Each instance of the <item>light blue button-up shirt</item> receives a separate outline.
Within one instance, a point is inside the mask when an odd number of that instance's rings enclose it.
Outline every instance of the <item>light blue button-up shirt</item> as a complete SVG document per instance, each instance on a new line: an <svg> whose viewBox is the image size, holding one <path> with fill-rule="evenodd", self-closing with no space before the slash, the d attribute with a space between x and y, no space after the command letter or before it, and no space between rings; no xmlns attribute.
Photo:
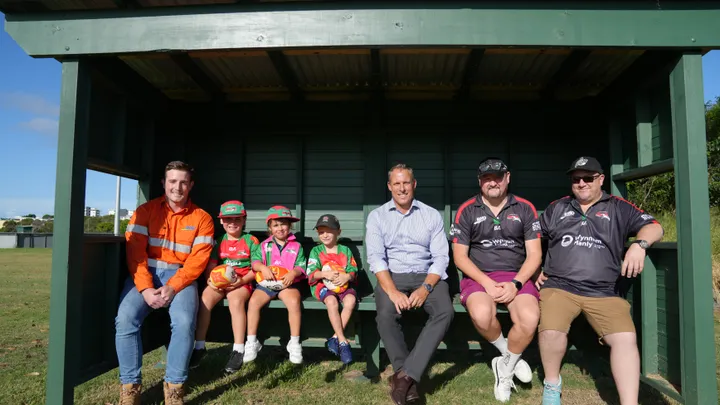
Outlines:
<svg viewBox="0 0 720 405"><path fill-rule="evenodd" d="M368 261L370 269L373 273L380 271L389 270L393 273L418 273L425 274L429 273L439 275L443 280L447 278L447 267L449 263L449 244L444 232L443 219L437 210L417 200L413 200L410 210L404 214L400 212L392 200L370 212L367 220L365 241Z"/></svg>

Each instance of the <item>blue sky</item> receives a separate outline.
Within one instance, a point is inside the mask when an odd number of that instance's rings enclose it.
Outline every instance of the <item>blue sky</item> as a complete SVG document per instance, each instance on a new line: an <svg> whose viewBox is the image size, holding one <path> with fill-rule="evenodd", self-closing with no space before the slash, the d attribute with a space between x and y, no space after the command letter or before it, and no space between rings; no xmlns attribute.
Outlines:
<svg viewBox="0 0 720 405"><path fill-rule="evenodd" d="M53 212L54 202L57 142L57 126L61 79L61 64L53 59L34 59L27 56L24 52L4 30L4 15L0 12L0 151L4 151L0 165L0 218L33 213L39 216ZM86 206L97 207L104 214L115 206L116 177L89 170L87 176ZM704 95L706 100L713 100L720 95L720 51L712 51L703 58L704 80ZM135 209L136 204L136 181L123 178L121 208Z"/></svg>

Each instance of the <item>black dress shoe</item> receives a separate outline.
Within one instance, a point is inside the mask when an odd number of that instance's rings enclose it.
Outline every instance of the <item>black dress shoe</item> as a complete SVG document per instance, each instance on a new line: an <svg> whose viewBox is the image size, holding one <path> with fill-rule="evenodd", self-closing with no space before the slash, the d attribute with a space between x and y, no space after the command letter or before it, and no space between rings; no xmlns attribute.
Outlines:
<svg viewBox="0 0 720 405"><path fill-rule="evenodd" d="M406 401L411 402L418 400L420 397L417 389L417 385L414 380L410 379L412 380L412 382L408 390L406 398Z"/></svg>
<svg viewBox="0 0 720 405"><path fill-rule="evenodd" d="M390 380L391 398L394 404L399 405L405 405L407 400L407 395L410 387L414 381L408 376L403 372L402 371L394 373ZM399 375L402 373L402 376Z"/></svg>

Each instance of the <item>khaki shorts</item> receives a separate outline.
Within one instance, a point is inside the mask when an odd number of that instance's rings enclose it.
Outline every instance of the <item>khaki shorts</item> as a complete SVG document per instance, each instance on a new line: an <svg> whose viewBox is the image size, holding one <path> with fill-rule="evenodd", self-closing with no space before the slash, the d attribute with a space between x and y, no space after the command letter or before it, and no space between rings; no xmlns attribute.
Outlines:
<svg viewBox="0 0 720 405"><path fill-rule="evenodd" d="M540 319L538 331L549 330L555 330L568 333L572 322L583 311L588 321L600 338L610 334L624 332L636 332L630 312L630 303L625 299L618 297L587 297L576 295L556 288L542 288L540 292Z"/></svg>

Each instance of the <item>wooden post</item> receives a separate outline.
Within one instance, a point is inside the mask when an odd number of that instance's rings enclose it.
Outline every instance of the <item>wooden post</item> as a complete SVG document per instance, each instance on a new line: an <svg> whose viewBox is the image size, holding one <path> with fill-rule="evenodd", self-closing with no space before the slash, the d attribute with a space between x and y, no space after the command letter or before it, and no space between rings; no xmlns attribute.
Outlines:
<svg viewBox="0 0 720 405"><path fill-rule="evenodd" d="M708 184L701 53L684 53L670 75L670 89L674 146L679 275L682 394L686 404L718 404L716 375L713 321L710 228Z"/></svg>
<svg viewBox="0 0 720 405"><path fill-rule="evenodd" d="M636 130L637 144L638 162L637 166L642 167L650 165L653 161L652 138L652 120L650 108L650 100L647 93L644 92L637 95L635 99L635 114Z"/></svg>
<svg viewBox="0 0 720 405"><path fill-rule="evenodd" d="M56 179L54 245L52 257L49 352L47 382L47 404L73 404L74 386L80 358L81 308L80 294L83 260L83 229L87 158L91 80L87 61L81 60L67 60L62 63L62 82Z"/></svg>

